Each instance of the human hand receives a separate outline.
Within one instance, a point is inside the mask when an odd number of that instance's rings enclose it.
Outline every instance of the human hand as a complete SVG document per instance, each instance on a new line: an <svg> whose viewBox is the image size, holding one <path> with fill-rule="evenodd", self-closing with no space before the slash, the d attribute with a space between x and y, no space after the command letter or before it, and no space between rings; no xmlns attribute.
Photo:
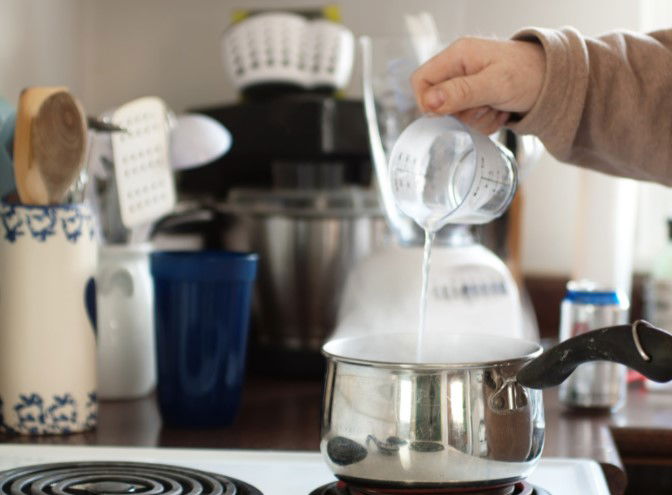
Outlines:
<svg viewBox="0 0 672 495"><path fill-rule="evenodd" d="M545 54L543 48L535 42L474 38L460 38L417 69L412 76L411 81L418 106L424 112L439 114L453 114L468 125L486 134L493 133L506 123L512 112L524 114L532 108L541 91L545 74Z"/></svg>

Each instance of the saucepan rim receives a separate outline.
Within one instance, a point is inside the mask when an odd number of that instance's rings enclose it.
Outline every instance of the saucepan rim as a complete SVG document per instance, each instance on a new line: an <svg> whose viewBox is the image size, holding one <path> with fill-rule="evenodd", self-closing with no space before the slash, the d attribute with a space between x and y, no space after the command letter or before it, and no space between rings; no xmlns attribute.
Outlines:
<svg viewBox="0 0 672 495"><path fill-rule="evenodd" d="M497 340L504 345L527 347L527 352L522 352L518 355L505 357L501 359L488 359L481 361L447 362L405 362L391 361L375 358L367 358L355 355L348 355L344 353L339 353L337 348L345 344L359 340L366 340L376 337L380 339L381 335L369 335L334 338L323 345L321 351L326 358L334 362L343 363L375 368L381 368L397 370L448 370L504 367L526 363L541 355L543 351L542 346L538 343L523 339L484 334L468 333L470 334L449 334L445 337L476 341L483 339ZM390 338L405 336L414 336L415 334L397 332L383 335Z"/></svg>

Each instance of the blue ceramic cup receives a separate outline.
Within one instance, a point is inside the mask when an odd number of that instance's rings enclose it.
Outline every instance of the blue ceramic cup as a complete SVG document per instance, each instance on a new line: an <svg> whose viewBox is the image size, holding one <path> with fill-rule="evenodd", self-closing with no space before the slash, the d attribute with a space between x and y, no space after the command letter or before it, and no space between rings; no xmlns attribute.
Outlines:
<svg viewBox="0 0 672 495"><path fill-rule="evenodd" d="M150 260L155 292L155 320L157 360L157 386L160 412L164 423L175 426L190 427L209 427L230 425L233 421L239 408L244 373L252 290L257 268L257 254L220 251L165 251L152 253Z"/></svg>

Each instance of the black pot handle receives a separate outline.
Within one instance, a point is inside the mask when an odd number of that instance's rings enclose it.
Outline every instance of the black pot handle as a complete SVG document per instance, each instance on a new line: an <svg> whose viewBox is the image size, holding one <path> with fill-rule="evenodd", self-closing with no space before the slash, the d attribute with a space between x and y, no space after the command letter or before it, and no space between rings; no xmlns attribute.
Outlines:
<svg viewBox="0 0 672 495"><path fill-rule="evenodd" d="M672 380L672 334L658 328L643 320L639 320L630 325L621 325L594 330L567 340L550 349L523 367L517 374L517 381L524 386L531 388L538 389L559 385L570 375L579 364L591 361L610 361L623 364L639 372L648 378L657 382L666 382Z"/></svg>

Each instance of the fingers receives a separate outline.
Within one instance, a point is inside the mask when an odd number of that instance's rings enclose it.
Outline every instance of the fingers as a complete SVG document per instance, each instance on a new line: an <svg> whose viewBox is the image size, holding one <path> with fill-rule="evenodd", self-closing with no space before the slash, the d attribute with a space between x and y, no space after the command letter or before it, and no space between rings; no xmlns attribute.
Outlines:
<svg viewBox="0 0 672 495"><path fill-rule="evenodd" d="M487 106L498 110L523 114L529 111L535 103L541 91L545 74L545 53L542 46L537 43L524 41L494 40L468 38L457 41L416 70L411 80L417 104L422 111L443 114L455 114L469 109Z"/></svg>
<svg viewBox="0 0 672 495"><path fill-rule="evenodd" d="M451 114L474 108L493 105L498 102L499 92L497 85L493 83L494 79L486 69L476 74L448 79L425 90L424 94L420 95L421 108L430 112L442 114Z"/></svg>
<svg viewBox="0 0 672 495"><path fill-rule="evenodd" d="M421 99L426 90L435 85L446 80L471 74L479 71L487 65L486 59L479 54L479 46L484 41L473 38L461 38L430 59L417 69L411 78L411 82L418 106L425 111Z"/></svg>

